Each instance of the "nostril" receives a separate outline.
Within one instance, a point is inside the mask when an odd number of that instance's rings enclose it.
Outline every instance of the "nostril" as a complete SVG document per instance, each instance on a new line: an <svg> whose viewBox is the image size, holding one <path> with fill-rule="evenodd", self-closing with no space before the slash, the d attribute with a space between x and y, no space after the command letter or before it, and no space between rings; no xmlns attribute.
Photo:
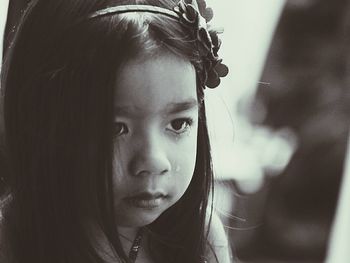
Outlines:
<svg viewBox="0 0 350 263"><path fill-rule="evenodd" d="M162 175L163 175L169 172L169 171L170 170L166 169L164 170L159 174Z"/></svg>
<svg viewBox="0 0 350 263"><path fill-rule="evenodd" d="M146 147L141 149L134 155L129 164L129 168L132 175L163 175L169 173L171 170L171 165L170 161L164 151L157 148L153 145L152 147Z"/></svg>

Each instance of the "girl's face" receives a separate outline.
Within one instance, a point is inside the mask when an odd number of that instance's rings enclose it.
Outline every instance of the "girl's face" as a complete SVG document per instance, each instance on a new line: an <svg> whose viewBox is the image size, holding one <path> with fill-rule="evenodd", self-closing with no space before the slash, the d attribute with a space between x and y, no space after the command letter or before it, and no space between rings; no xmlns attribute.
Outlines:
<svg viewBox="0 0 350 263"><path fill-rule="evenodd" d="M127 62L117 74L117 79L115 95L115 113L114 124L115 138L114 142L115 148L114 173L115 209L119 226L134 227L143 226L151 223L165 211L179 200L189 186L194 170L196 158L198 117L198 106L196 90L196 76L194 68L191 63L171 54L163 52L161 54L151 58L139 59Z"/></svg>

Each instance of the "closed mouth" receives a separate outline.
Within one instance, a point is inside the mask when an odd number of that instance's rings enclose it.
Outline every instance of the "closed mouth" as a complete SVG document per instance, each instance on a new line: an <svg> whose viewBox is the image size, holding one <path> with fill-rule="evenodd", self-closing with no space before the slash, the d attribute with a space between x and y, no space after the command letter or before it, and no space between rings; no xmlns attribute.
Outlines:
<svg viewBox="0 0 350 263"><path fill-rule="evenodd" d="M129 204L133 206L138 208L153 209L159 207L167 196L167 195L164 194L160 192L153 192L155 193L147 192L143 192L138 194L124 198L125 201Z"/></svg>

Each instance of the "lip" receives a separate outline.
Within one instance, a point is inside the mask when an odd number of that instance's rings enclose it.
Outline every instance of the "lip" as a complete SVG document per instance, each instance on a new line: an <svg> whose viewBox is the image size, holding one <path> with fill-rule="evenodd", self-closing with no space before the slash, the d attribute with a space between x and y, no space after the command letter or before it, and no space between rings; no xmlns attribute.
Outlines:
<svg viewBox="0 0 350 263"><path fill-rule="evenodd" d="M154 209L160 206L163 202L166 197L167 199L167 195L161 192L142 192L135 195L129 196L123 199L128 203L128 204L138 208L149 209Z"/></svg>

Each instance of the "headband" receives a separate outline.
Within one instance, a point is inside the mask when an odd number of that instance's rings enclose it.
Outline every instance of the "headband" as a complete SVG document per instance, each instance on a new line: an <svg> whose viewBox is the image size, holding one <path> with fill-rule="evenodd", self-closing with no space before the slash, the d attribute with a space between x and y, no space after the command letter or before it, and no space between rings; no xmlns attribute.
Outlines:
<svg viewBox="0 0 350 263"><path fill-rule="evenodd" d="M181 0L172 10L156 6L148 5L124 5L108 7L94 12L89 15L87 19L94 19L102 16L135 12L140 13L144 12L147 13L160 14L179 21L182 25L192 32L203 66L202 70L196 70L203 87L216 88L220 83L220 77L225 77L228 73L228 67L222 63L222 59L217 55L221 44L218 34L223 33L222 29L214 28L207 24L213 16L211 8L206 8L205 1L201 1L203 13L205 14L205 19L201 14L196 0Z"/></svg>

